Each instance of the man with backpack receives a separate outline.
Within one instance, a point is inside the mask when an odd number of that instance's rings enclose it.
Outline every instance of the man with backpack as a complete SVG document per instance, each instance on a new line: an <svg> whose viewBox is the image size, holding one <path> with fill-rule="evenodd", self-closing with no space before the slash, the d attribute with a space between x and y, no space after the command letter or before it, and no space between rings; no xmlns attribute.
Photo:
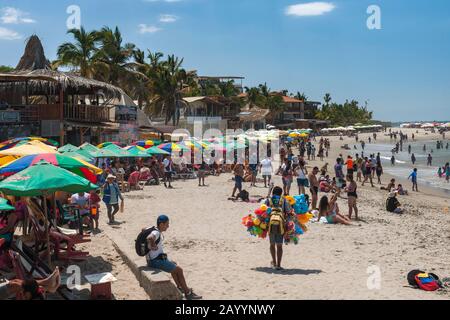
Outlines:
<svg viewBox="0 0 450 320"><path fill-rule="evenodd" d="M160 215L157 220L157 225L158 226L142 230L136 241L136 251L139 256L146 256L148 267L161 270L171 274L179 290L184 293L186 300L198 300L203 298L195 294L192 289L188 288L184 275L183 269L174 262L168 259L168 255L164 253L163 245L164 237L162 233L168 230L169 226L169 217L165 215Z"/></svg>
<svg viewBox="0 0 450 320"><path fill-rule="evenodd" d="M272 258L271 265L273 269L279 270L283 270L281 264L283 253L283 247L284 237L286 230L286 220L291 210L290 206L286 199L282 196L284 191L279 187L275 187L272 192L272 196L267 199L265 203L270 210L269 231L270 247L270 251Z"/></svg>

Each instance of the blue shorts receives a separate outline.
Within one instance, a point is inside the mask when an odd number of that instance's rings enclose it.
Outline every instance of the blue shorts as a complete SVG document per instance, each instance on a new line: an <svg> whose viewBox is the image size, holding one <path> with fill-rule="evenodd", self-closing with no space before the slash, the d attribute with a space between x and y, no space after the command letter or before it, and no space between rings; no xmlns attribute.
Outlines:
<svg viewBox="0 0 450 320"><path fill-rule="evenodd" d="M302 179L298 178L297 181L297 183L299 187L303 186L304 187L308 187L309 183L308 184L308 179Z"/></svg>
<svg viewBox="0 0 450 320"><path fill-rule="evenodd" d="M156 259L154 260L148 261L148 267L149 267L161 270L168 273L172 273L177 267L177 265L169 260L167 259L164 260L160 259Z"/></svg>
<svg viewBox="0 0 450 320"><path fill-rule="evenodd" d="M235 176L235 187L238 189L242 189L242 185L243 179L241 176Z"/></svg>

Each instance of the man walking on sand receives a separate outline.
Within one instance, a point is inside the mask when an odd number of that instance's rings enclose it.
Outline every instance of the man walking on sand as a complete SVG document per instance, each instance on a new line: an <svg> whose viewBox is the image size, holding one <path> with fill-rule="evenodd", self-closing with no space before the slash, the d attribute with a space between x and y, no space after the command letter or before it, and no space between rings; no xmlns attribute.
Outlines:
<svg viewBox="0 0 450 320"><path fill-rule="evenodd" d="M235 194L236 194L236 191L239 191L239 194L242 190L243 185L244 169L242 164L235 163L234 171L235 179L235 185L233 189L232 198L237 198Z"/></svg>
<svg viewBox="0 0 450 320"><path fill-rule="evenodd" d="M164 185L166 188L173 189L172 184L171 186L172 179L173 167L173 163L171 157L172 156L168 156L164 159L163 163L164 167L165 178L164 179Z"/></svg>
<svg viewBox="0 0 450 320"><path fill-rule="evenodd" d="M310 187L311 196L312 200L312 204L311 208L314 210L318 209L317 208L318 196L320 184L317 178L317 174L319 173L319 169L318 167L314 167L312 171L313 172L310 172L308 176Z"/></svg>
<svg viewBox="0 0 450 320"><path fill-rule="evenodd" d="M273 269L279 270L283 270L281 264L283 253L283 244L284 240L285 230L286 221L291 210L290 206L286 199L282 197L284 191L279 187L275 187L272 192L272 197L268 198L265 203L271 210L269 225L270 252L272 258L271 265Z"/></svg>

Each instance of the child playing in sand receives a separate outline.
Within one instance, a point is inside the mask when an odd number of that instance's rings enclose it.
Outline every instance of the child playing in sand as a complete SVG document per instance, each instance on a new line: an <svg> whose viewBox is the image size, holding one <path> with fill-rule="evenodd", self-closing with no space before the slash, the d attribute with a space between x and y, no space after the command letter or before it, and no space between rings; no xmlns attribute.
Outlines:
<svg viewBox="0 0 450 320"><path fill-rule="evenodd" d="M399 184L397 188L397 193L400 195L408 195L408 191L403 188L402 184Z"/></svg>
<svg viewBox="0 0 450 320"><path fill-rule="evenodd" d="M97 231L99 230L99 217L100 205L101 199L99 195L100 190L92 190L89 195L89 201L91 212L92 225L91 228Z"/></svg>

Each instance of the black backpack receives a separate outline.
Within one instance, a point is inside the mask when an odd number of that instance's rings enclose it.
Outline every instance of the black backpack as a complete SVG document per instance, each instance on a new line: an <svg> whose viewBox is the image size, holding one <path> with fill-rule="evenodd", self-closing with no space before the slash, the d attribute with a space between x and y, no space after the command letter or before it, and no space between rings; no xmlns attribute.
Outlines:
<svg viewBox="0 0 450 320"><path fill-rule="evenodd" d="M150 234L157 229L156 227L152 227L144 230L140 232L140 233L135 241L135 249L138 256L143 257L147 255L150 251L148 244L147 239ZM157 246L160 242L162 238L158 238L155 243Z"/></svg>

